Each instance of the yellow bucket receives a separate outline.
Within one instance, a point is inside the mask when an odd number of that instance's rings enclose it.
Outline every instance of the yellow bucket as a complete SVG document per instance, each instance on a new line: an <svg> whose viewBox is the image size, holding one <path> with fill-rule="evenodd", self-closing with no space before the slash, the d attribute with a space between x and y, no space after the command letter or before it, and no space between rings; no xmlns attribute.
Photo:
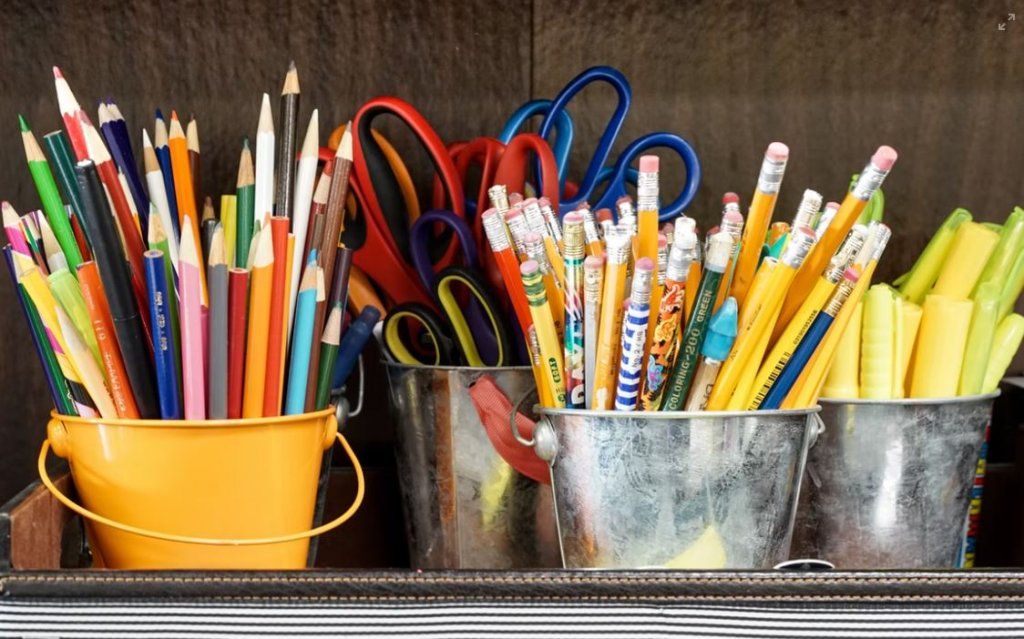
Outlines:
<svg viewBox="0 0 1024 639"><path fill-rule="evenodd" d="M349 444L339 432L333 407L313 413L284 417L202 421L91 419L52 414L38 460L38 471L45 486L61 503L89 520L89 531L98 565L119 569L300 569L306 566L309 538L338 527L355 513L365 494L361 467ZM338 439L355 468L358 487L354 502L339 518L311 530L322 454ZM55 454L68 460L82 506L58 491L46 472L45 460L51 447Z"/></svg>

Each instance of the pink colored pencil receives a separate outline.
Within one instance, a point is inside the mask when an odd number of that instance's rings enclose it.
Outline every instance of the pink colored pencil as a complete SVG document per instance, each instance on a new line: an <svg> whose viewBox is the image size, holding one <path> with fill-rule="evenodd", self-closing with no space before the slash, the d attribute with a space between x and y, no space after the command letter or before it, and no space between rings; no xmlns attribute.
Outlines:
<svg viewBox="0 0 1024 639"><path fill-rule="evenodd" d="M182 233L179 255L180 331L181 337L182 371L184 394L184 414L186 420L202 420L206 418L205 381L205 360L203 346L202 292L199 268L199 256L191 226L192 220L187 216L182 219Z"/></svg>

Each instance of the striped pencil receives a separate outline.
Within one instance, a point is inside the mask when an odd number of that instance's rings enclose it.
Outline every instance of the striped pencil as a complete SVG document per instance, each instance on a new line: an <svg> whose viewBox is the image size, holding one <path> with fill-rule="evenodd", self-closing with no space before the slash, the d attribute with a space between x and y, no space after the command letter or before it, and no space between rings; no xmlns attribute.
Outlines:
<svg viewBox="0 0 1024 639"><path fill-rule="evenodd" d="M650 317L650 298L655 266L654 260L643 256L635 264L630 300L626 311L622 329L621 352L615 403L615 409L619 411L632 411L636 409L641 385L641 375L648 322Z"/></svg>

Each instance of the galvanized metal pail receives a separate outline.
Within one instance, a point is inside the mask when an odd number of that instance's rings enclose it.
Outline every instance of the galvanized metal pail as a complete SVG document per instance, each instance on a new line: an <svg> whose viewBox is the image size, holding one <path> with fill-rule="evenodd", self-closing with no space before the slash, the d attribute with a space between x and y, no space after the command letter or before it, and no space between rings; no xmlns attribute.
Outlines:
<svg viewBox="0 0 1024 639"><path fill-rule="evenodd" d="M870 568L877 569L958 568L975 471L996 394L948 399L862 400L820 400L826 430L809 457L793 552L828 560L841 569Z"/></svg>
<svg viewBox="0 0 1024 639"><path fill-rule="evenodd" d="M687 412L633 413L539 409L542 416L532 439L538 454L550 462L564 566L568 568L621 569L651 568L702 569L768 569L788 558L793 522L807 452L821 428L815 409L744 412Z"/></svg>
<svg viewBox="0 0 1024 639"><path fill-rule="evenodd" d="M483 375L489 375L513 402L535 386L530 367L484 368L411 366L390 363L386 366L397 433L397 461L412 567L427 569L493 569L561 567L551 489L514 470L494 448L467 389ZM501 425L508 433L506 420Z"/></svg>

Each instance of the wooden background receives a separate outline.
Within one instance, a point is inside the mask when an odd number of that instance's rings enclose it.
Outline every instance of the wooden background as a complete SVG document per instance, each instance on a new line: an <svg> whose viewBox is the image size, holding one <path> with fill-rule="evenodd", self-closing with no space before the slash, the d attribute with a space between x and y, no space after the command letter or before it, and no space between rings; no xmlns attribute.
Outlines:
<svg viewBox="0 0 1024 639"><path fill-rule="evenodd" d="M896 233L880 269L885 278L905 271L941 219L956 206L968 207L979 220L1000 220L1023 198L1024 130L1020 127L1024 90L1024 21L1009 20L1003 2L818 1L662 0L603 2L599 0L495 2L491 0L322 0L149 2L8 0L0 26L0 162L0 196L23 212L39 206L21 151L15 115L23 112L39 136L60 126L50 67L59 64L88 111L104 95L116 99L134 131L151 126L154 107L198 115L202 150L202 187L212 196L233 189L240 139L254 134L261 91L277 96L288 61L294 58L301 74L303 123L313 105L320 108L321 123L340 123L368 98L382 94L401 95L419 108L447 141L497 132L513 108L529 97L550 97L577 72L596 63L619 67L631 80L635 99L621 140L654 130L677 131L695 144L706 175L692 214L705 223L715 219L721 194L731 189L748 199L764 148L772 140L786 141L792 154L778 213L789 218L804 188L813 188L836 200L879 143L897 147L901 157L885 186L886 219ZM48 405L44 382L5 274L0 280L0 501L31 481ZM576 177L615 103L610 87L587 90L572 107L579 142L574 151ZM388 455L391 427L363 418L352 425L355 446L382 460ZM384 415L381 393L372 393L370 415ZM413 161L424 182L425 159Z"/></svg>

